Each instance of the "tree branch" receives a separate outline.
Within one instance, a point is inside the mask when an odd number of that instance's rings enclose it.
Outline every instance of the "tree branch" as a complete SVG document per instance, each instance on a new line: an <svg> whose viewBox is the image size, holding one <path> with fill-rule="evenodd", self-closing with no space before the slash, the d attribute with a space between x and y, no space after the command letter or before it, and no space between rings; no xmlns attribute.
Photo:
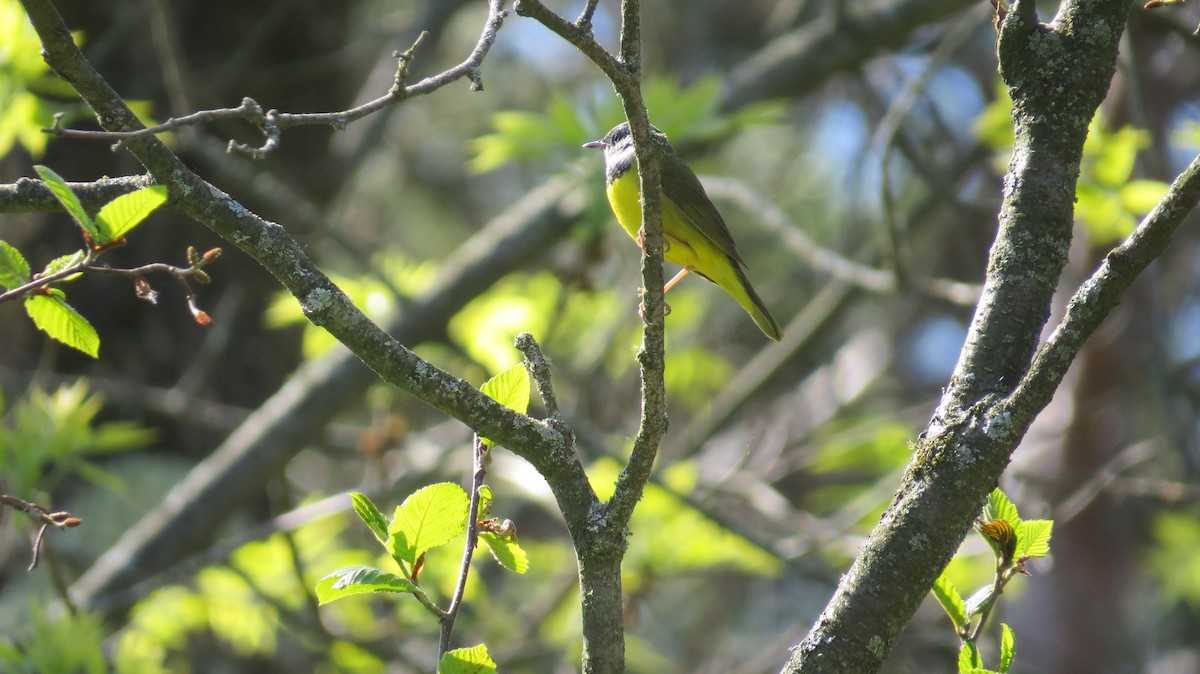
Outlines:
<svg viewBox="0 0 1200 674"><path fill-rule="evenodd" d="M328 125L340 130L351 123L408 98L430 93L465 77L471 81L472 90L480 92L483 88L480 66L493 44L507 14L501 0L488 0L488 14L481 36L469 56L460 64L412 85L407 84L408 69L417 48L427 35L421 33L407 51L393 53L398 63L392 86L387 93L369 102L344 111L325 113L282 113L272 109L265 112L256 101L246 96L238 107L205 110L171 119L152 127L101 131L66 129L60 126L60 116L56 114L53 126L43 132L60 137L124 141L152 136L179 128L221 119L241 119L252 123L263 132L265 139L261 146L255 147L230 140L228 146L229 151L238 151L256 158L262 158L278 146L281 132L290 127L306 125Z"/></svg>
<svg viewBox="0 0 1200 674"><path fill-rule="evenodd" d="M1015 3L1003 22L998 49L1001 72L1012 93L1015 143L984 290L958 364L935 415L921 436L896 498L876 526L818 621L787 663L784 672L875 672L963 537L1037 411L1049 400L1049 391L1016 410L1006 400L1026 375L1070 244L1074 189L1089 121L1107 91L1115 67L1117 46L1129 12L1130 0L1066 1L1052 24L1037 24L1032 0Z"/></svg>
<svg viewBox="0 0 1200 674"><path fill-rule="evenodd" d="M43 181L32 178L20 178L14 183L0 185L0 213L54 212L62 210L62 205L45 185ZM116 178L102 178L88 182L68 182L67 185L80 200L86 210L94 213L107 203L119 196L153 185L155 180L148 174L137 176L128 176Z"/></svg>

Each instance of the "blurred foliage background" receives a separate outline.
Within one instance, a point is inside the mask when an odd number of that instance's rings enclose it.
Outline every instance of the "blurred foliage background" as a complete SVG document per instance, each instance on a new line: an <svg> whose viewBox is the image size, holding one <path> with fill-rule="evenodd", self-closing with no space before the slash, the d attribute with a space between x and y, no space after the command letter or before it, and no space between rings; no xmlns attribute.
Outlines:
<svg viewBox="0 0 1200 674"><path fill-rule="evenodd" d="M755 286L784 326L787 340L775 347L719 289L694 277L671 292L666 371L672 426L659 459L659 478L636 512L627 569L630 672L774 672L807 630L885 503L957 357L992 237L1011 140L1007 99L995 73L994 33L987 3L955 3L894 28L886 45L867 41L827 3L794 0L734 2L644 2L644 60L650 116L706 182L730 224ZM253 427L256 412L339 346L310 325L265 272L227 245L198 299L216 325L198 328L176 288L163 284L159 306L142 303L123 279L91 277L71 284L70 299L102 335L98 361L46 340L13 302L0 305L0 490L82 516L83 527L49 536L43 567L29 574L29 521L0 510L0 670L18 672L427 672L436 650L437 628L413 601L347 600L316 609L314 580L344 564L386 565L349 509L348 490L366 490L386 510L423 483L467 479L471 431L380 384L321 400L337 417L293 448L285 470L211 508L215 536L183 526L172 532L177 560L166 569L132 569L140 581L71 616L55 598L148 514L219 446ZM579 148L621 119L612 91L581 55L533 22L510 14L482 71L482 93L460 84L391 108L346 129L295 128L265 161L224 153L227 139L256 142L254 130L229 122L170 134L173 149L214 184L289 231L371 315L387 321L456 270L453 256L503 216L518 223L529 199L551 192L560 226L518 271L486 278L414 347L420 355L477 384L520 360L512 336L530 330L552 360L559 402L602 489L637 429L638 250L615 224L603 198L601 158ZM1020 672L1200 672L1200 500L1197 410L1200 399L1200 264L1192 225L1132 291L1087 349L1016 455L1002 485L1026 515L1056 520L1052 554L1012 587L999 616L1017 633ZM120 0L110 3L61 2L59 8L97 69L151 121L255 98L265 107L294 112L345 109L386 92L396 67L392 51L407 49L424 29L409 81L459 63L475 42L486 14L483 3L452 0L341 3ZM1068 293L1155 202L1169 180L1200 150L1200 41L1192 34L1200 9L1135 10L1113 87L1092 129L1081 177ZM497 513L515 520L532 569L515 577L480 555L456 637L465 644L487 641L503 672L574 671L580 647L574 561L548 490L529 467L500 450L490 475ZM101 142L47 139L51 113L82 129L95 125L68 89L45 70L16 0L0 0L0 182L11 183L44 163L72 181L141 173L133 159ZM224 243L198 224L163 209L107 260L117 266L183 261L188 244L204 250ZM951 671L959 642L932 601L916 617L888 663L888 671ZM78 247L78 232L63 213L2 215L0 235L38 265ZM802 50L793 69L815 75L747 85L778 43L821 30L851 55L835 67ZM988 582L990 556L982 542L969 540L952 573L963 589ZM426 563L427 585L451 591L457 551ZM618 3L603 1L596 34L615 47ZM582 3L551 4L571 17Z"/></svg>

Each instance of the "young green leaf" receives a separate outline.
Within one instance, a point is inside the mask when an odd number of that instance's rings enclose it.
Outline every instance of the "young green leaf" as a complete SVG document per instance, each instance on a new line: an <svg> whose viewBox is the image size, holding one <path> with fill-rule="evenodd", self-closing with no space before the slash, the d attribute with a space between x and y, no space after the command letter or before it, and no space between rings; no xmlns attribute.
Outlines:
<svg viewBox="0 0 1200 674"><path fill-rule="evenodd" d="M1018 531L1018 547L1016 553L1016 557L1043 557L1049 553L1049 541L1052 534L1053 520L1026 520L1021 522Z"/></svg>
<svg viewBox="0 0 1200 674"><path fill-rule="evenodd" d="M964 602L960 594L943 571L942 575L936 580L932 588L932 592L952 621L956 632L960 632L963 626L967 623L968 617Z"/></svg>
<svg viewBox="0 0 1200 674"><path fill-rule="evenodd" d="M37 327L51 337L94 358L98 357L99 337L94 327L72 307L65 300L65 296L60 290L52 288L45 294L37 294L28 296L25 301L26 311Z"/></svg>
<svg viewBox="0 0 1200 674"><path fill-rule="evenodd" d="M530 378L527 370L523 364L517 364L490 379L480 386L481 392L503 405L523 414L527 412L531 390ZM495 443L487 438L481 438L486 447L492 447Z"/></svg>
<svg viewBox="0 0 1200 674"><path fill-rule="evenodd" d="M123 236L139 224L152 212L164 203L168 197L168 191L165 186L155 185L119 196L103 206L97 215L95 223L100 235L96 243L107 244Z"/></svg>
<svg viewBox="0 0 1200 674"><path fill-rule="evenodd" d="M88 215L77 197L70 189L63 178L47 167L35 164L34 169L45 183L47 187L77 223L90 237L95 242L100 242L100 234L95 224Z"/></svg>
<svg viewBox="0 0 1200 674"><path fill-rule="evenodd" d="M527 370L523 364L518 364L488 380L480 388L481 392L503 405L523 414L527 411L530 397L530 379Z"/></svg>
<svg viewBox="0 0 1200 674"><path fill-rule="evenodd" d="M76 266L82 263L86 258L86 253L82 249L74 253L56 258L48 263L41 273L42 276L48 276ZM66 277L62 281L68 281L76 278L82 274L77 272Z"/></svg>
<svg viewBox="0 0 1200 674"><path fill-rule="evenodd" d="M1006 624L1002 622L1001 627L1000 658L999 659L998 671L1002 674L1007 674L1011 667L1015 654L1015 636L1012 629Z"/></svg>
<svg viewBox="0 0 1200 674"><path fill-rule="evenodd" d="M968 617L974 617L990 609L995 600L994 593L995 588L993 584L989 584L982 587L970 596L965 602L965 608Z"/></svg>
<svg viewBox="0 0 1200 674"><path fill-rule="evenodd" d="M982 659L975 643L970 641L964 641L961 646L958 661L958 668L960 673L966 672L982 667Z"/></svg>
<svg viewBox="0 0 1200 674"><path fill-rule="evenodd" d="M528 569L528 556L515 540L486 531L479 534L480 540L484 542L495 559L504 567L519 574L524 574Z"/></svg>
<svg viewBox="0 0 1200 674"><path fill-rule="evenodd" d="M480 644L473 647L450 650L443 655L438 665L437 674L495 674L497 670L497 664L490 658L485 644Z"/></svg>
<svg viewBox="0 0 1200 674"><path fill-rule="evenodd" d="M350 495L354 510L380 542L386 544L388 537L388 524L386 519L378 508L366 495L353 491Z"/></svg>
<svg viewBox="0 0 1200 674"><path fill-rule="evenodd" d="M376 568L364 566L353 566L343 568L333 572L318 581L315 590L320 604L325 604L344 597L358 594L391 593L403 593L415 591L415 586L403 577Z"/></svg>
<svg viewBox="0 0 1200 674"><path fill-rule="evenodd" d="M1020 520L1016 507L1000 489L996 488L990 494L984 507L983 516L984 521L999 519L1005 520L1015 527L1019 524Z"/></svg>
<svg viewBox="0 0 1200 674"><path fill-rule="evenodd" d="M21 286L30 281L31 273L29 265L19 250L4 241L0 240L0 287L11 289Z"/></svg>
<svg viewBox="0 0 1200 674"><path fill-rule="evenodd" d="M411 566L427 550L446 544L465 531L469 507L469 497L459 485L451 483L437 483L423 488L410 495L396 510L395 515L388 529L387 549L397 559Z"/></svg>
<svg viewBox="0 0 1200 674"><path fill-rule="evenodd" d="M494 494L489 486L485 484L480 486L479 495L479 505L478 518L481 520L487 518L489 513L492 502L494 498Z"/></svg>

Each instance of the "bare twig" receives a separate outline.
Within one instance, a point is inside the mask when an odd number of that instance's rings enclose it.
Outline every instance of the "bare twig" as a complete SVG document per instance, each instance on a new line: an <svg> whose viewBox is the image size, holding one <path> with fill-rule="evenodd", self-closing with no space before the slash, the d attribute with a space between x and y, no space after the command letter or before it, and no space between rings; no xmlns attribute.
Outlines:
<svg viewBox="0 0 1200 674"><path fill-rule="evenodd" d="M31 572L36 569L39 563L46 530L50 527L61 529L72 528L81 524L82 520L66 511L51 512L48 508L10 495L0 494L0 505L5 505L28 514L33 520L41 524L38 530L32 545L32 558L27 570Z"/></svg>
<svg viewBox="0 0 1200 674"><path fill-rule="evenodd" d="M706 177L704 181L705 187L714 198L725 198L758 217L767 230L780 239L786 247L813 268L841 281L878 293L897 293L908 287L922 295L965 307L975 306L981 291L980 286L946 279L906 278L903 286L894 273L858 263L816 243L785 213L769 199L742 181L734 179Z"/></svg>
<svg viewBox="0 0 1200 674"><path fill-rule="evenodd" d="M515 347L525 355L524 362L546 409L547 416L553 418L558 416L558 406L553 387L550 364L534 337L529 332L521 332L516 336Z"/></svg>
<svg viewBox="0 0 1200 674"><path fill-rule="evenodd" d="M473 468L466 536L463 553L456 585L450 605L441 619L441 630L439 642L438 659L439 664L443 655L448 651L455 622L462 603L474 551L477 546L479 527L480 491L486 476L490 450L477 433L473 440Z"/></svg>
<svg viewBox="0 0 1200 674"><path fill-rule="evenodd" d="M221 248L215 248L201 255L189 247L189 267L179 267L164 263L152 263L132 268L117 268L95 264L95 259L105 251L87 247L84 257L78 262L53 273L36 277L27 283L0 294L0 303L43 291L53 283L81 273L97 273L113 275L131 279L134 283L139 298L153 303L157 303L157 294L145 279L147 275L159 273L167 275L175 279L184 292L190 312L197 323L206 326L212 323L211 317L198 306L196 295L191 286L191 281L207 284L211 279L202 268L221 254Z"/></svg>
<svg viewBox="0 0 1200 674"><path fill-rule="evenodd" d="M169 119L162 124L133 130L103 131L68 129L60 126L61 114L55 116L53 126L43 132L60 137L113 140L119 142L156 135L176 129L217 120L239 119L252 123L263 133L264 141L258 147L230 140L228 149L261 159L279 146L281 132L291 127L309 125L326 125L341 130L349 124L405 99L432 92L465 77L470 80L472 90L478 91L483 89L480 67L507 15L500 0L488 0L489 12L481 37L468 57L456 66L411 85L407 84L407 73L415 51L427 35L422 32L407 51L394 53L397 63L396 75L389 92L360 106L337 112L319 113L284 113L273 109L265 111L259 103L247 96L238 107L205 110Z"/></svg>

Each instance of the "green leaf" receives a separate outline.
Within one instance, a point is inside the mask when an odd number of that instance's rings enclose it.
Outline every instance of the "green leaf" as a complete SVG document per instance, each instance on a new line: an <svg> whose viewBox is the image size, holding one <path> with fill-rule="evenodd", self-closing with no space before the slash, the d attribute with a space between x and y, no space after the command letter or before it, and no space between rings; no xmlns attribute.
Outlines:
<svg viewBox="0 0 1200 674"><path fill-rule="evenodd" d="M155 185L119 196L103 206L97 215L95 223L101 237L96 243L107 244L123 236L139 224L153 211L167 201L168 191L165 186Z"/></svg>
<svg viewBox="0 0 1200 674"><path fill-rule="evenodd" d="M479 503L478 518L481 520L487 518L490 511L491 504L494 499L493 493L490 487L486 484L480 486L479 495Z"/></svg>
<svg viewBox="0 0 1200 674"><path fill-rule="evenodd" d="M6 289L12 289L23 285L31 280L31 273L29 265L19 250L4 241L0 240L0 286Z"/></svg>
<svg viewBox="0 0 1200 674"><path fill-rule="evenodd" d="M26 311L37 327L52 338L95 358L97 357L100 341L96 330L90 323L65 301L65 296L59 289L48 289L48 294L39 294L27 296L25 303Z"/></svg>
<svg viewBox="0 0 1200 674"><path fill-rule="evenodd" d="M480 532L479 537L487 546L493 557L504 567L519 574L524 574L528 569L528 556L516 541L490 532Z"/></svg>
<svg viewBox="0 0 1200 674"><path fill-rule="evenodd" d="M503 405L522 414L526 413L529 403L531 387L528 372L523 364L517 364L485 382L480 388L481 392Z"/></svg>
<svg viewBox="0 0 1200 674"><path fill-rule="evenodd" d="M981 656L975 643L970 641L964 641L961 646L958 661L958 667L960 674L983 666Z"/></svg>
<svg viewBox="0 0 1200 674"><path fill-rule="evenodd" d="M1021 522L1018 528L1018 545L1015 557L1043 557L1049 553L1049 542L1052 534L1053 520L1026 520Z"/></svg>
<svg viewBox="0 0 1200 674"><path fill-rule="evenodd" d="M86 251L80 250L74 253L56 258L47 264L41 273L42 276L48 276L76 266L82 263L86 258ZM69 281L79 277L82 273L75 273L61 279L63 281Z"/></svg>
<svg viewBox="0 0 1200 674"><path fill-rule="evenodd" d="M410 495L396 510L395 515L388 529L389 536L386 545L390 553L398 560L411 565L423 554L430 549L446 544L465 531L469 507L469 497L459 485L451 483L439 483L422 488Z"/></svg>
<svg viewBox="0 0 1200 674"><path fill-rule="evenodd" d="M1012 664L1015 654L1015 636L1012 629L1006 624L1002 622L1001 627L1000 658L999 659L998 671L1002 674L1007 674Z"/></svg>
<svg viewBox="0 0 1200 674"><path fill-rule="evenodd" d="M353 491L350 495L355 512L380 542L386 544L388 537L388 522L376 505L364 494Z"/></svg>
<svg viewBox="0 0 1200 674"><path fill-rule="evenodd" d="M969 597L964 604L967 616L972 617L979 615L990 609L994 601L994 585L989 583L978 590Z"/></svg>
<svg viewBox="0 0 1200 674"><path fill-rule="evenodd" d="M1020 521L1016 507L1000 489L996 488L990 494L984 507L983 518L985 521L997 519L1003 519L1009 522L1015 528L1019 525Z"/></svg>
<svg viewBox="0 0 1200 674"><path fill-rule="evenodd" d="M318 581L315 588L319 603L324 604L344 597L361 594L392 593L405 593L415 591L415 586L403 577L380 569L364 566L353 566L343 568L333 572Z"/></svg>
<svg viewBox="0 0 1200 674"><path fill-rule="evenodd" d="M490 657L484 643L468 648L453 649L443 655L438 665L437 674L494 674L497 670L497 665Z"/></svg>
<svg viewBox="0 0 1200 674"><path fill-rule="evenodd" d="M95 224L88 215L77 197L67 185L64 179L50 168L35 164L34 169L42 179L55 197L79 225L91 238L95 242L100 242L100 233Z"/></svg>
<svg viewBox="0 0 1200 674"><path fill-rule="evenodd" d="M528 408L531 390L530 378L526 367L522 364L517 364L493 377L480 386L481 392L499 403L516 411L521 414L525 414ZM482 442L489 448L495 445L491 439L481 437Z"/></svg>
<svg viewBox="0 0 1200 674"><path fill-rule="evenodd" d="M957 633L967 622L968 618L964 602L960 594L947 577L944 571L942 575L936 580L931 590L935 597L951 619Z"/></svg>

